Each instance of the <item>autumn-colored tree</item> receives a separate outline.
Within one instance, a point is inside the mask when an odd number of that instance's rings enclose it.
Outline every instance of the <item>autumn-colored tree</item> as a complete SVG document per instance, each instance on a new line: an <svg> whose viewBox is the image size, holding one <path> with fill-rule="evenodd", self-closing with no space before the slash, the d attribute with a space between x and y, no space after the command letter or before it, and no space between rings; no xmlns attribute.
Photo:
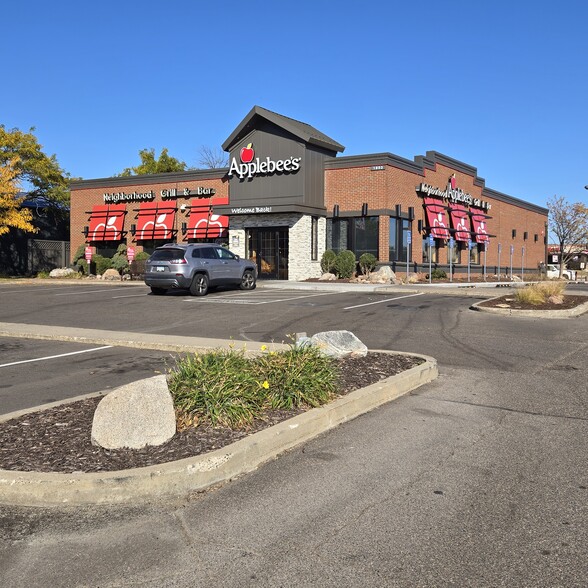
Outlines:
<svg viewBox="0 0 588 588"><path fill-rule="evenodd" d="M568 202L566 198L562 196L555 196L548 200L547 204L549 211L549 226L550 232L554 234L559 245L561 258L560 271L560 277L562 276L565 266L577 253L577 249L588 246L588 207L579 202L575 203Z"/></svg>
<svg viewBox="0 0 588 588"><path fill-rule="evenodd" d="M15 228L30 232L37 232L37 229L31 224L32 218L32 214L30 210L26 208L21 208L21 204L24 198L18 196L19 190L16 180L18 173L17 167L20 162L18 157L14 157L13 159L0 166L0 236L9 232L10 228Z"/></svg>
<svg viewBox="0 0 588 588"><path fill-rule="evenodd" d="M153 174L184 171L186 170L186 163L175 158L169 155L167 148L163 148L158 158L156 159L154 149L143 149L139 151L141 162L138 166L125 168L118 176L128 176L148 174Z"/></svg>
<svg viewBox="0 0 588 588"><path fill-rule="evenodd" d="M11 161L15 173L12 182L26 191L28 200L43 199L44 203L55 207L56 210L65 210L69 202L69 175L62 170L57 161L55 155L49 156L42 152L42 148L34 134L34 127L26 133L16 129L7 130L4 125L0 125L0 167L7 167Z"/></svg>

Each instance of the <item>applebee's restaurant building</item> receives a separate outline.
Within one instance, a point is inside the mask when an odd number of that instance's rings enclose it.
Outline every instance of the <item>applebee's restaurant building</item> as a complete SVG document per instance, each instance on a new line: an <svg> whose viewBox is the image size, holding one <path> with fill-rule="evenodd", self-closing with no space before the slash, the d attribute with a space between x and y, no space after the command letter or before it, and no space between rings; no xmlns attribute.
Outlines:
<svg viewBox="0 0 588 588"><path fill-rule="evenodd" d="M472 166L432 150L411 160L387 152L343 157L344 146L309 125L255 105L221 147L230 154L228 168L77 181L71 184L71 252L84 244L100 255L111 256L120 244L149 252L167 242L219 241L240 256L256 260L260 279L302 280L321 276L320 260L326 249L354 251L358 260L363 253L372 253L380 264L390 264L395 271L405 272L407 260L411 271L428 272L430 266L459 273L467 271L492 274L536 270L546 259L547 209L488 188Z"/></svg>

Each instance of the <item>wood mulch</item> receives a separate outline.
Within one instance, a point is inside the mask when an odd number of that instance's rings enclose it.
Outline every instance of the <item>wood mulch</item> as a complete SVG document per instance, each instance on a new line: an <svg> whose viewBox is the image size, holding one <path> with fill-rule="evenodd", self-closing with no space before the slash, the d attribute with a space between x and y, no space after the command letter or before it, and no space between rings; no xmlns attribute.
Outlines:
<svg viewBox="0 0 588 588"><path fill-rule="evenodd" d="M160 446L151 446L136 450L127 449L108 450L92 445L90 439L94 411L102 397L94 397L41 411L30 413L19 418L0 423L0 469L24 471L70 473L81 473L123 470L159 464L199 455L225 446L242 438L301 413L304 409L268 412L263 420L257 421L247 430L234 430L227 428L214 428L204 425L177 433L170 441ZM340 373L339 394L343 395L423 363L423 359L418 357L370 352L364 357L339 360Z"/></svg>
<svg viewBox="0 0 588 588"><path fill-rule="evenodd" d="M527 303L517 302L516 298L511 294L484 301L477 305L489 308L501 308L519 310L562 310L573 309L580 305L588 302L588 296L568 295L563 295L563 302L560 304L552 302L545 302L544 304L534 305Z"/></svg>

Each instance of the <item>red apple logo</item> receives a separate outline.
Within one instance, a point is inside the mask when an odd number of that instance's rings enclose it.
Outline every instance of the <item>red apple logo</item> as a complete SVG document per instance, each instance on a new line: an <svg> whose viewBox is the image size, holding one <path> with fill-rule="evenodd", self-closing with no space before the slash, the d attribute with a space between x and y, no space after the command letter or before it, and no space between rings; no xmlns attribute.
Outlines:
<svg viewBox="0 0 588 588"><path fill-rule="evenodd" d="M249 143L247 146L242 148L240 152L240 157L242 162L245 163L249 163L253 160L254 156L254 150L252 147L252 143Z"/></svg>

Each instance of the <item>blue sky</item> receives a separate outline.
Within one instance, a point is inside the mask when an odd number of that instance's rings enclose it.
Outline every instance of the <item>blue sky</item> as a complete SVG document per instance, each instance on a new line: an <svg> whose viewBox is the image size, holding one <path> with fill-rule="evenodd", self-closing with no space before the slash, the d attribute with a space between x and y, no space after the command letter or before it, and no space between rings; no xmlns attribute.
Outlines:
<svg viewBox="0 0 588 588"><path fill-rule="evenodd" d="M46 153L55 154L64 171L85 179L111 176L139 162L139 149L168 147L170 154L195 166L201 146L218 148L255 104L313 125L347 147L343 155L389 152L409 159L433 149L475 166L488 187L543 206L556 193L573 202L588 202L588 74L588 3L584 0L464 0L359 2L322 0L223 2L127 0L92 2L35 0L9 3L1 9L5 72L0 99L0 123L26 131L32 126Z"/></svg>

